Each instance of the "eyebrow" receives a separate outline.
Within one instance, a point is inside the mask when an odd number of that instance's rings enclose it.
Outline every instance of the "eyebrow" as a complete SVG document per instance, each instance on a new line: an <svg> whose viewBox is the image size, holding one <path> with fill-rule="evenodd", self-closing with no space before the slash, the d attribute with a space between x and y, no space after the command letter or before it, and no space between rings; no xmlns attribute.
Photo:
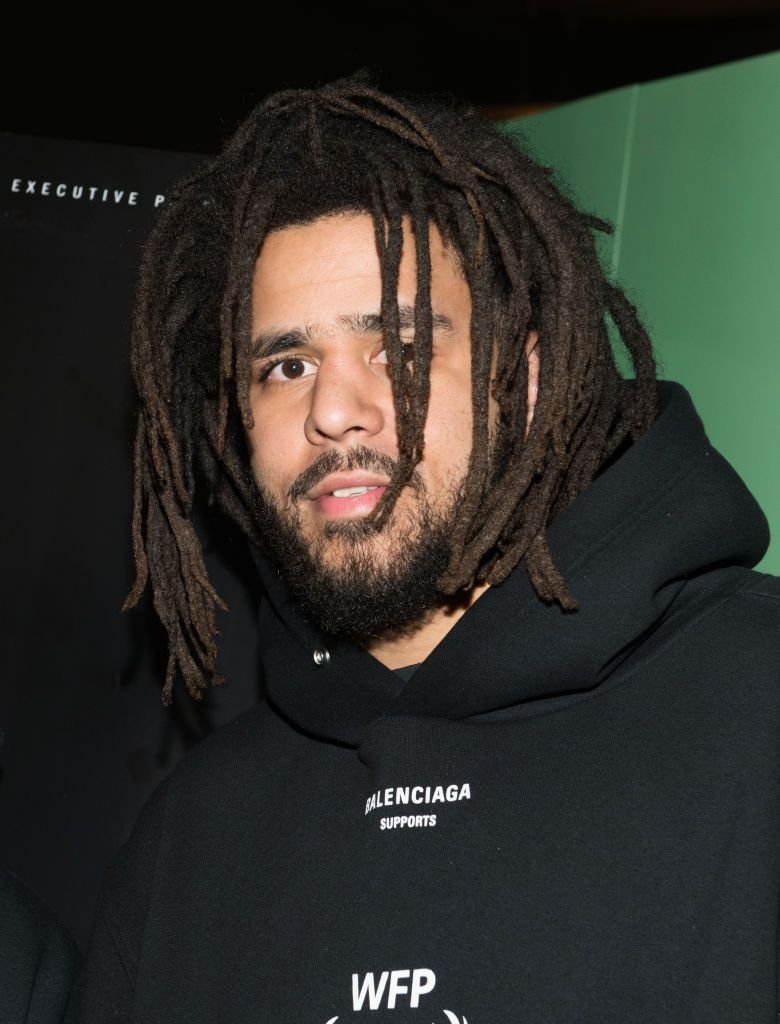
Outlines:
<svg viewBox="0 0 780 1024"><path fill-rule="evenodd" d="M315 331L314 325L306 325L303 329L298 328L260 333L251 343L250 359L254 360L267 358L289 350L310 344ZM384 321L380 313L364 313L339 316L336 321L339 328L352 333L362 335L380 333L384 330ZM402 305L399 309L399 329L415 328L414 306ZM449 332L453 330L452 320L444 314L433 312L432 317L432 328L440 332Z"/></svg>

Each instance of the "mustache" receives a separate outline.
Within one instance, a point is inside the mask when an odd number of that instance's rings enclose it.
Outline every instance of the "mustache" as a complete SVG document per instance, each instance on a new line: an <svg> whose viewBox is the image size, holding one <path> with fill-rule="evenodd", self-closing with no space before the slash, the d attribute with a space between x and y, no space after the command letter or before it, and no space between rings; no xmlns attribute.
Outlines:
<svg viewBox="0 0 780 1024"><path fill-rule="evenodd" d="M313 488L332 473L362 470L378 473L391 478L398 464L397 461L384 453L363 445L359 445L344 451L331 449L321 455L295 479L288 492L289 499L294 502L304 497ZM416 491L424 488L420 475L414 469L408 482Z"/></svg>

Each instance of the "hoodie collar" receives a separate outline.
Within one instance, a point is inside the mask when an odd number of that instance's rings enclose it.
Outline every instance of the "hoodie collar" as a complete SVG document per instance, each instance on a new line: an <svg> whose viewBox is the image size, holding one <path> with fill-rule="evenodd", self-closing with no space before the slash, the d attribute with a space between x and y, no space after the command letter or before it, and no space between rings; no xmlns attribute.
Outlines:
<svg viewBox="0 0 780 1024"><path fill-rule="evenodd" d="M351 746L359 746L369 725L384 714L424 715L458 719L546 697L589 689L606 679L621 653L635 645L667 615L688 579L717 564L755 565L768 547L768 527L763 513L733 468L711 446L686 389L671 382L658 382L659 413L653 426L590 484L548 527L547 538L554 560L580 607L569 613L539 601L521 564L502 585L488 589L462 617L407 682L356 646L324 636L300 616L275 569L258 556L257 560L267 596L260 608L261 647L269 699L289 721L310 734Z"/></svg>

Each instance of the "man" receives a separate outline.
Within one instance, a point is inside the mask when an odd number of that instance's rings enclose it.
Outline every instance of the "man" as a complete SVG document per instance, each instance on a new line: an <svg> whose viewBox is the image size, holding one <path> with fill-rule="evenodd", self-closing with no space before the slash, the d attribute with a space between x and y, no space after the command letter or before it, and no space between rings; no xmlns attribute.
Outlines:
<svg viewBox="0 0 780 1024"><path fill-rule="evenodd" d="M471 112L397 101L356 82L274 95L256 108L218 157L182 184L146 248L135 313L134 367L142 402L136 448L135 550L139 573L131 604L149 581L172 646L165 699L179 674L195 697L215 673L215 603L190 517L199 500L212 498L250 538L267 595L259 617L269 701L198 746L158 791L107 876L78 1006L81 1021L381 1022L768 1021L777 1013L779 582L748 570L767 548L766 520L735 473L711 447L683 388L655 381L651 344L626 298L601 273L590 232L603 225L577 211L534 163ZM607 333L607 314L629 352L636 376L620 377Z"/></svg>

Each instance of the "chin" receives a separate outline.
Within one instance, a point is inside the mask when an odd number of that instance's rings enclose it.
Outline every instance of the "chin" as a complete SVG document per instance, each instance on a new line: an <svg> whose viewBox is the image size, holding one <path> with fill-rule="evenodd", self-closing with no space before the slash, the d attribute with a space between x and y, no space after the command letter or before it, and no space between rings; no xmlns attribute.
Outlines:
<svg viewBox="0 0 780 1024"><path fill-rule="evenodd" d="M340 536L322 537L313 544L309 544L310 557L326 567L337 570L346 557L357 557L368 562L377 569L381 570L393 562L393 546L386 537L369 536L358 539Z"/></svg>

